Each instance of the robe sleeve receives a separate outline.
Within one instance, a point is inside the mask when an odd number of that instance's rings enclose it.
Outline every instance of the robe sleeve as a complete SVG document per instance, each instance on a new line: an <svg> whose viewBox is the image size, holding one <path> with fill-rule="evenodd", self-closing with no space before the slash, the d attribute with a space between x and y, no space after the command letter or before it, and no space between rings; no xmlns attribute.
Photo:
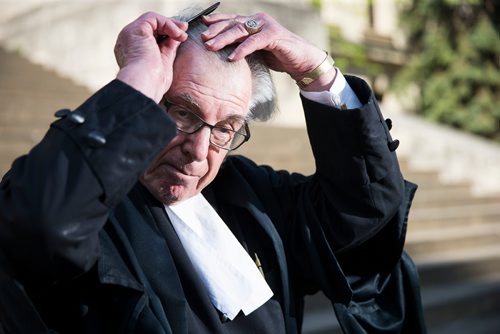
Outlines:
<svg viewBox="0 0 500 334"><path fill-rule="evenodd" d="M0 187L0 246L17 277L25 284L46 284L65 277L72 277L90 269L96 261L98 253L98 233L102 228L110 211L127 193L153 158L176 135L175 125L161 108L152 100L118 80L114 80L92 96L74 111L62 110L56 113L61 118L53 123L43 139L28 154L17 159L2 180Z"/></svg>

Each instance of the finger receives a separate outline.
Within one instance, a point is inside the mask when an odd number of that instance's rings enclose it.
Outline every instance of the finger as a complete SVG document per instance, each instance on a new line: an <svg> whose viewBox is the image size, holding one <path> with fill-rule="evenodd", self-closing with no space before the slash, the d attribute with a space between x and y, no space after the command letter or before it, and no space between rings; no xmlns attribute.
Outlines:
<svg viewBox="0 0 500 334"><path fill-rule="evenodd" d="M168 36L173 39L181 42L186 40L188 36L186 32L188 28L188 23L177 20L162 17L156 19L156 32L158 36Z"/></svg>
<svg viewBox="0 0 500 334"><path fill-rule="evenodd" d="M164 41L164 42L160 44L160 52L166 57L168 62L173 63L174 60L176 56L177 50L181 43L180 41L174 40L173 38L169 38Z"/></svg>
<svg viewBox="0 0 500 334"><path fill-rule="evenodd" d="M234 14L218 13L212 13L214 14L206 15L202 16L202 20L205 24L209 25L222 21L228 20L232 20L238 17L239 16Z"/></svg>
<svg viewBox="0 0 500 334"><path fill-rule="evenodd" d="M237 61L242 59L249 55L258 50L265 50L268 45L268 41L266 37L262 35L256 34L245 39L242 43L238 45L228 58L229 61Z"/></svg>
<svg viewBox="0 0 500 334"><path fill-rule="evenodd" d="M188 24L173 18L166 17L153 12L147 12L139 17L136 21L131 24L136 27L136 32L139 36L148 37L155 37L157 42L160 43L168 37L181 41L187 40L187 35L184 31L188 29Z"/></svg>
<svg viewBox="0 0 500 334"><path fill-rule="evenodd" d="M216 35L212 38L206 41L205 44L209 50L216 51L221 49L228 45L244 40L249 34L244 27L243 23L237 22L239 23L235 24L230 28Z"/></svg>
<svg viewBox="0 0 500 334"><path fill-rule="evenodd" d="M207 30L203 32L201 36L204 41L206 41L213 38L219 34L226 31L231 28L238 23L235 19L229 19L231 20L227 20L219 21L215 23L210 25Z"/></svg>
<svg viewBox="0 0 500 334"><path fill-rule="evenodd" d="M187 31L189 24L187 22L178 20L173 18L170 18L171 21L178 27L182 30L185 31Z"/></svg>

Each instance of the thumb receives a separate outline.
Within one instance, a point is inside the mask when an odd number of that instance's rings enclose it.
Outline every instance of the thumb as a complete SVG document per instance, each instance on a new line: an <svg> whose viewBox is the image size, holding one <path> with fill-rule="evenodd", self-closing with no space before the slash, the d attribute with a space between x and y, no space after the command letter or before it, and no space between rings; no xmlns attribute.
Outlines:
<svg viewBox="0 0 500 334"><path fill-rule="evenodd" d="M162 55L162 57L166 58L172 62L174 61L177 51L178 48L182 42L175 40L171 38L167 38L167 39L163 41L159 44L160 52Z"/></svg>

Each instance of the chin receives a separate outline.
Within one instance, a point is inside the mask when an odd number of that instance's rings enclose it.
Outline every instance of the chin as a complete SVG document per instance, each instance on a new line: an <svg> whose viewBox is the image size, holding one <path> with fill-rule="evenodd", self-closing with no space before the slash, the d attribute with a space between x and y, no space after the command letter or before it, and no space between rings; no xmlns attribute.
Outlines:
<svg viewBox="0 0 500 334"><path fill-rule="evenodd" d="M173 205L188 199L197 194L197 191L191 191L183 186L176 185L172 186L165 187L165 188L161 187L155 191L157 199L161 201L164 205Z"/></svg>
<svg viewBox="0 0 500 334"><path fill-rule="evenodd" d="M176 196L172 194L157 194L159 195L155 196L162 204L169 206L179 202L180 201L179 197Z"/></svg>

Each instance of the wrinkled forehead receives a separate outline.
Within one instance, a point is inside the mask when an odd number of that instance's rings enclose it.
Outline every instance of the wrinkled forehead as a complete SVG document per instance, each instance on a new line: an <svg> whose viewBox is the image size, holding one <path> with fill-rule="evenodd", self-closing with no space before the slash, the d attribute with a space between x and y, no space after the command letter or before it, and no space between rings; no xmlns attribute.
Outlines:
<svg viewBox="0 0 500 334"><path fill-rule="evenodd" d="M196 43L185 42L183 46L182 52L178 53L174 65L173 81L170 89L167 93L167 98L174 99L173 102L177 102L178 98L188 96L193 100L191 104L198 104L202 110L219 110L222 114L218 116L227 116L228 112L243 115L248 115L252 90L252 77L249 65L246 61L230 62L222 59L213 52L207 50Z"/></svg>
<svg viewBox="0 0 500 334"><path fill-rule="evenodd" d="M180 72L190 73L194 75L213 77L220 77L219 83L226 82L245 81L251 84L252 76L249 65L245 59L235 62L228 61L226 56L220 52L209 51L203 46L188 40L182 44L177 53L174 65L174 78ZM191 66L190 70L186 69L185 66Z"/></svg>
<svg viewBox="0 0 500 334"><path fill-rule="evenodd" d="M194 34L191 33L186 41L179 45L176 55L176 60L183 57L193 57L205 59L207 62L211 63L212 67L217 67L223 70L228 71L232 70L236 71L244 66L249 66L245 59L237 62L231 62L227 60L229 56L235 49L235 45L230 45L218 51L211 51L206 48L198 33Z"/></svg>

